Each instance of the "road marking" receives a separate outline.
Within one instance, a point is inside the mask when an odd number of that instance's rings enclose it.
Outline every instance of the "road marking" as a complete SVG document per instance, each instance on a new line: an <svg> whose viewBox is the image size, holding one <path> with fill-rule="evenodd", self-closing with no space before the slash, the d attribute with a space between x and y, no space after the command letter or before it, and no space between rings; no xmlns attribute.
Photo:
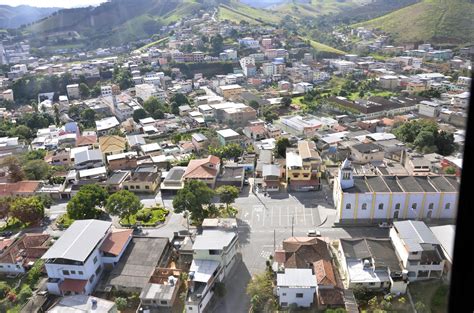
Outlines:
<svg viewBox="0 0 474 313"><path fill-rule="evenodd" d="M303 214L304 225L306 225L306 210L304 206L302 206Z"/></svg>
<svg viewBox="0 0 474 313"><path fill-rule="evenodd" d="M260 256L264 258L264 259L268 259L271 254L271 252L269 251L261 251Z"/></svg>
<svg viewBox="0 0 474 313"><path fill-rule="evenodd" d="M315 225L313 211L316 209L311 209L311 216L312 224L310 225L314 226Z"/></svg>
<svg viewBox="0 0 474 313"><path fill-rule="evenodd" d="M294 212L295 216L294 220L296 226L297 225L299 224L298 219L298 208L296 204L294 206Z"/></svg>
<svg viewBox="0 0 474 313"><path fill-rule="evenodd" d="M281 218L282 214L281 213L282 209L283 208L279 207L279 226L281 226Z"/></svg>
<svg viewBox="0 0 474 313"><path fill-rule="evenodd" d="M274 226L273 222L275 211L274 207L272 205L269 209L271 216L271 226Z"/></svg>
<svg viewBox="0 0 474 313"><path fill-rule="evenodd" d="M287 208L286 216L287 214L287 225L291 225L289 210L289 206L287 204L286 210Z"/></svg>

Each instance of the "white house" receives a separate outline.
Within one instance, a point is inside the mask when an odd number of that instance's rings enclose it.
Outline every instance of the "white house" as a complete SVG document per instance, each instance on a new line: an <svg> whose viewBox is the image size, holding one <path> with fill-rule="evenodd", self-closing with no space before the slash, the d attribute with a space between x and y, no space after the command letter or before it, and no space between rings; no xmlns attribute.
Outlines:
<svg viewBox="0 0 474 313"><path fill-rule="evenodd" d="M300 82L294 85L294 91L302 93L305 93L312 90L313 88L313 84L306 82Z"/></svg>
<svg viewBox="0 0 474 313"><path fill-rule="evenodd" d="M411 281L433 278L441 278L443 273L445 260L443 258L440 243L423 221L399 221L393 223L394 227L390 229L390 237L395 248L397 255L408 272L408 279Z"/></svg>
<svg viewBox="0 0 474 313"><path fill-rule="evenodd" d="M91 294L99 280L104 268L107 267L112 267L118 262L126 248L132 236L132 230L121 231L116 233L111 232L111 222L96 220L79 220L74 222L54 244L42 257L45 262L45 267L48 277L47 286L49 293L58 295Z"/></svg>
<svg viewBox="0 0 474 313"><path fill-rule="evenodd" d="M185 307L187 313L200 313L205 310L214 293L213 287L215 283L223 281L230 271L236 260L236 256L237 236L235 232L218 230L204 230L202 235L197 236L192 248L194 252L193 259L189 272L189 287L186 299Z"/></svg>
<svg viewBox="0 0 474 313"><path fill-rule="evenodd" d="M381 221L403 219L421 219L430 220L443 219L448 221L456 218L459 184L455 176L431 175L418 176L406 175L401 176L389 175L354 175L354 170L349 160L345 160L340 168L338 176L334 178L333 193L334 202L339 222L353 222L357 220L371 221L376 222Z"/></svg>
<svg viewBox="0 0 474 313"><path fill-rule="evenodd" d="M313 303L315 294L317 289L317 283L316 276L312 273L312 269L292 268L286 268L284 273L277 273L277 295L279 298L279 304L283 307L287 307L295 303L299 307L311 307Z"/></svg>
<svg viewBox="0 0 474 313"><path fill-rule="evenodd" d="M116 117L114 115L113 117L109 117L96 121L96 126L98 135L105 135L110 131L117 128L120 124Z"/></svg>
<svg viewBox="0 0 474 313"><path fill-rule="evenodd" d="M68 94L69 99L76 99L80 98L79 84L71 84L66 86L67 92L67 96Z"/></svg>

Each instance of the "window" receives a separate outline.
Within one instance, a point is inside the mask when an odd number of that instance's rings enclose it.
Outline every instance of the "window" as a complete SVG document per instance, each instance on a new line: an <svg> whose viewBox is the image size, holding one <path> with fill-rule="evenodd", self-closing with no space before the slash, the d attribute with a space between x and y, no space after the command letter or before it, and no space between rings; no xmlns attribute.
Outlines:
<svg viewBox="0 0 474 313"><path fill-rule="evenodd" d="M449 210L450 208L451 203L446 203L445 206L445 210Z"/></svg>
<svg viewBox="0 0 474 313"><path fill-rule="evenodd" d="M138 185L136 185L136 189L140 189L140 186Z"/></svg>
<svg viewBox="0 0 474 313"><path fill-rule="evenodd" d="M99 265L96 270L95 273L97 276L99 274L101 270L101 266Z"/></svg>
<svg viewBox="0 0 474 313"><path fill-rule="evenodd" d="M95 256L93 260L94 265L96 262L97 264L97 259L98 261L97 256Z"/></svg>
<svg viewBox="0 0 474 313"><path fill-rule="evenodd" d="M347 204L346 205L346 209L351 209L351 204L349 203Z"/></svg>
<svg viewBox="0 0 474 313"><path fill-rule="evenodd" d="M282 296L286 296L287 294L286 293L282 293Z"/></svg>
<svg viewBox="0 0 474 313"><path fill-rule="evenodd" d="M374 286L376 284L374 282L370 282L369 284L370 286Z"/></svg>
<svg viewBox="0 0 474 313"><path fill-rule="evenodd" d="M303 293L296 293L296 298L303 298Z"/></svg>
<svg viewBox="0 0 474 313"><path fill-rule="evenodd" d="M188 309L189 310L193 310L193 307L189 306Z"/></svg>
<svg viewBox="0 0 474 313"><path fill-rule="evenodd" d="M83 271L78 271L79 276L80 275L83 275Z"/></svg>
<svg viewBox="0 0 474 313"><path fill-rule="evenodd" d="M146 184L145 189L149 189L151 188L147 185Z"/></svg>
<svg viewBox="0 0 474 313"><path fill-rule="evenodd" d="M434 203L430 203L428 207L429 210L433 210L434 206Z"/></svg>
<svg viewBox="0 0 474 313"><path fill-rule="evenodd" d="M395 206L395 210L400 210L400 203L397 203Z"/></svg>
<svg viewBox="0 0 474 313"><path fill-rule="evenodd" d="M94 274L90 277L89 281L91 284L94 280L95 276Z"/></svg>
<svg viewBox="0 0 474 313"><path fill-rule="evenodd" d="M163 300L162 300L159 302L163 305L167 305L169 303L167 301Z"/></svg>
<svg viewBox="0 0 474 313"><path fill-rule="evenodd" d="M378 206L379 211L380 210L383 210L384 206L383 202L382 204L381 202Z"/></svg>
<svg viewBox="0 0 474 313"><path fill-rule="evenodd" d="M220 250L209 250L209 255L220 255Z"/></svg>
<svg viewBox="0 0 474 313"><path fill-rule="evenodd" d="M71 275L75 275L76 273L76 271L72 270L70 272Z"/></svg>
<svg viewBox="0 0 474 313"><path fill-rule="evenodd" d="M417 203L413 203L411 207L413 209L411 210L416 210L417 208Z"/></svg>
<svg viewBox="0 0 474 313"><path fill-rule="evenodd" d="M281 302L281 306L283 307L287 307L288 305L288 303L286 302Z"/></svg>
<svg viewBox="0 0 474 313"><path fill-rule="evenodd" d="M62 271L63 275L70 275L70 272L68 270L64 270Z"/></svg>

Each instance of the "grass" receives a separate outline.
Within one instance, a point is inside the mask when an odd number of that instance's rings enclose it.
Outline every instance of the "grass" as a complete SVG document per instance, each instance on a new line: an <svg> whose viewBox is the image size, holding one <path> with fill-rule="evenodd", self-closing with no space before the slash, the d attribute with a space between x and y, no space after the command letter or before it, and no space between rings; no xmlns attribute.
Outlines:
<svg viewBox="0 0 474 313"><path fill-rule="evenodd" d="M448 298L448 294L449 286L443 283L439 280L435 280L433 281L417 282L411 283L408 287L413 298L413 301L415 304L419 301L423 302L427 308L430 308L430 312L435 313L442 313L446 312L447 308Z"/></svg>
<svg viewBox="0 0 474 313"><path fill-rule="evenodd" d="M256 25L261 24L261 23L253 19L247 18L247 17L230 10L224 7L219 7L218 18L220 20L227 20L235 23L239 23L241 21L245 21L249 23L249 24Z"/></svg>
<svg viewBox="0 0 474 313"><path fill-rule="evenodd" d="M474 3L467 0L424 0L420 2L371 20L353 25L353 27L363 26L364 27L380 29L391 34L396 43L410 42L411 43L420 41L441 44L460 44L474 41L474 23L472 23L472 16L474 16Z"/></svg>
<svg viewBox="0 0 474 313"><path fill-rule="evenodd" d="M315 18L327 14L335 14L348 9L359 6L363 4L369 2L365 0L348 0L344 1L326 0L313 0L309 3L304 3L296 1L282 5L278 6L276 9L276 11L283 15L288 15L301 18L306 17Z"/></svg>
<svg viewBox="0 0 474 313"><path fill-rule="evenodd" d="M347 53L343 51L324 44L313 40L307 39L309 38L299 37L303 40L309 40L310 42L311 47L317 51L318 52L324 52L331 53L339 55L344 55Z"/></svg>
<svg viewBox="0 0 474 313"><path fill-rule="evenodd" d="M165 221L166 217L169 213L169 211L160 207L157 207L153 208L146 208L142 209L136 214L129 216L131 217L121 219L120 222L121 225L137 225L137 214L138 216L141 212L145 212L148 211L151 213L151 217L146 221L141 221L140 225L145 226L154 226L159 223ZM138 222L140 222L139 219Z"/></svg>
<svg viewBox="0 0 474 313"><path fill-rule="evenodd" d="M140 48L136 50L139 51L143 51L153 46L157 45L166 41L169 40L169 37L165 37L160 39L143 46Z"/></svg>
<svg viewBox="0 0 474 313"><path fill-rule="evenodd" d="M66 213L65 213L59 217L56 221L56 225L61 228L68 228L75 220L69 217L70 216Z"/></svg>

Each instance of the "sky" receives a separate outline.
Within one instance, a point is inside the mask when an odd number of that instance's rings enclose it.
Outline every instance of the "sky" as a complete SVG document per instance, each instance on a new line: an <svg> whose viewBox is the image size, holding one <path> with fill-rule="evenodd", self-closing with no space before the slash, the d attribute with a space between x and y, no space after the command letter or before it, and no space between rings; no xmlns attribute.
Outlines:
<svg viewBox="0 0 474 313"><path fill-rule="evenodd" d="M105 0L0 0L0 4L3 5L17 6L20 5L28 5L38 7L57 7L66 8L86 6L100 4L101 2L105 2Z"/></svg>

